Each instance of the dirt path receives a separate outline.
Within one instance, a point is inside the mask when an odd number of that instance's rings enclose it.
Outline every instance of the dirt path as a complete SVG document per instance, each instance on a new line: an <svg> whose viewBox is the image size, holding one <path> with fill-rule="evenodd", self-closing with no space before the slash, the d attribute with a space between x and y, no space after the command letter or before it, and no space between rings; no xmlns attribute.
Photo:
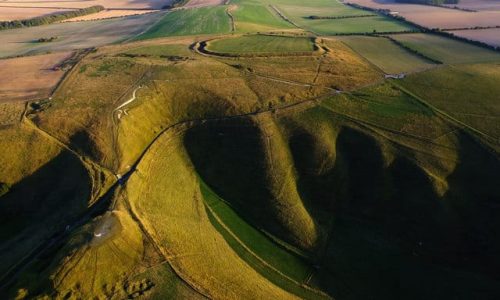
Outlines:
<svg viewBox="0 0 500 300"><path fill-rule="evenodd" d="M230 5L226 10L226 12L230 19L231 23L231 31L232 33L236 32L236 24L235 19L232 13L234 11L238 8L236 5Z"/></svg>

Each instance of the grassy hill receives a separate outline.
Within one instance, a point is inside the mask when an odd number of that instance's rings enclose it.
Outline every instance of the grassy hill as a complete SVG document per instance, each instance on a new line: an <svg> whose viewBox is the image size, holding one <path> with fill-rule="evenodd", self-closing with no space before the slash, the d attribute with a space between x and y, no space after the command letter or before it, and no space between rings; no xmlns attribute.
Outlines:
<svg viewBox="0 0 500 300"><path fill-rule="evenodd" d="M298 299L499 299L500 199L498 140L498 53L447 38L419 33L390 35L395 41L373 33L414 29L382 15L366 16L366 12L334 1L252 0L200 8L172 10L134 41L116 44L91 50L68 72L50 99L24 103L0 103L0 144L4 152L0 159L0 216L4 222L0 234L0 297L7 299ZM384 74L405 73L404 78L390 79Z"/></svg>

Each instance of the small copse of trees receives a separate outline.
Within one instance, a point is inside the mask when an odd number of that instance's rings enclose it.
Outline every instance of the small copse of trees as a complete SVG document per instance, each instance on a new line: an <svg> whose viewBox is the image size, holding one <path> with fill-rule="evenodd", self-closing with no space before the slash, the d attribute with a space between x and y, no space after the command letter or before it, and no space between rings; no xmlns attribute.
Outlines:
<svg viewBox="0 0 500 300"><path fill-rule="evenodd" d="M8 193L9 191L9 186L7 184L0 182L0 197Z"/></svg>
<svg viewBox="0 0 500 300"><path fill-rule="evenodd" d="M56 38L58 37L51 37L47 38L41 38L37 39L38 44L39 43L43 43L52 42L58 39Z"/></svg>

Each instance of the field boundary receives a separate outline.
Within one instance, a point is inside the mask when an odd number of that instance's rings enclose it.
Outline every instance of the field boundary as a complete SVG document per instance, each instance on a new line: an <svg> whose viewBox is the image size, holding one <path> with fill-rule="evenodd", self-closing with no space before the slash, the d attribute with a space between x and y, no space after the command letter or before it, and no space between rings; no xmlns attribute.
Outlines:
<svg viewBox="0 0 500 300"><path fill-rule="evenodd" d="M380 37L385 38L392 42L393 43L411 54L437 65L443 64L443 62L441 61L428 56L410 47L409 47L403 43L389 36L385 35L380 35Z"/></svg>

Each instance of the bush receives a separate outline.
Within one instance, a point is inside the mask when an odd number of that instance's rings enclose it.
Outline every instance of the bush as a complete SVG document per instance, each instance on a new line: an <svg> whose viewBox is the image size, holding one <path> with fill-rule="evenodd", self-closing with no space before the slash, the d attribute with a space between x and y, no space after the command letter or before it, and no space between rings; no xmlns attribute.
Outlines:
<svg viewBox="0 0 500 300"><path fill-rule="evenodd" d="M48 38L40 38L36 41L39 43L53 42L53 41L57 40L57 37L52 37Z"/></svg>
<svg viewBox="0 0 500 300"><path fill-rule="evenodd" d="M9 187L7 184L0 182L0 197L8 193L10 188Z"/></svg>

